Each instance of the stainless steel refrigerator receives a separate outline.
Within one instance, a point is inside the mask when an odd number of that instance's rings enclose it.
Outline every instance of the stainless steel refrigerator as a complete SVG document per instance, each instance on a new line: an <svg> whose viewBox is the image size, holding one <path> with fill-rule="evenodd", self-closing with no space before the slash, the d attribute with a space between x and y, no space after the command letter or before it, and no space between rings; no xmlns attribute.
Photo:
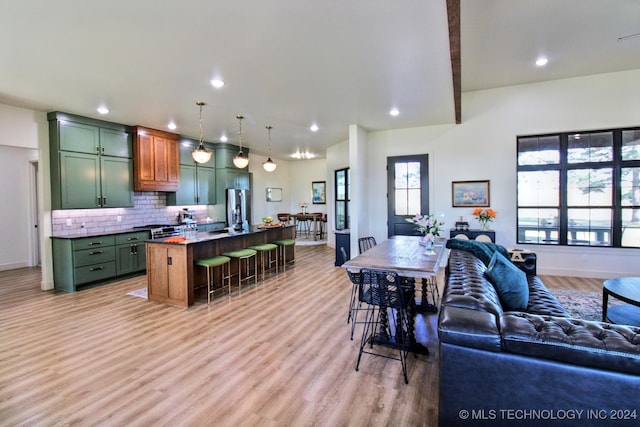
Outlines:
<svg viewBox="0 0 640 427"><path fill-rule="evenodd" d="M249 226L251 219L251 211L250 206L251 202L249 190L227 189L226 192L227 220L228 227L232 227L236 230L242 230L245 223Z"/></svg>

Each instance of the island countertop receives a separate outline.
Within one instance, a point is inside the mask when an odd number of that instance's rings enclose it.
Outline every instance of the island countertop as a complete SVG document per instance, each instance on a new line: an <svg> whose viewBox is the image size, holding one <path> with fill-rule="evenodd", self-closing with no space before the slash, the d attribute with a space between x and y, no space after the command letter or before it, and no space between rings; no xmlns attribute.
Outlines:
<svg viewBox="0 0 640 427"><path fill-rule="evenodd" d="M193 305L195 284L206 284L206 276L203 269L196 269L194 265L195 260L221 255L225 252L246 248L250 246L266 243L272 243L279 240L295 238L295 228L292 224L279 227L262 228L253 225L248 232L201 232L194 236L178 242L177 236L146 240L147 285L148 300L184 306Z"/></svg>
<svg viewBox="0 0 640 427"><path fill-rule="evenodd" d="M199 232L193 237L185 237L185 240L176 239L177 236L154 239L147 240L148 242L153 243L176 245L189 245L208 242L221 239L236 238L261 233L265 233L270 230L281 230L295 227L292 225L286 225L279 227L250 226L249 231L229 231L228 229L205 232Z"/></svg>

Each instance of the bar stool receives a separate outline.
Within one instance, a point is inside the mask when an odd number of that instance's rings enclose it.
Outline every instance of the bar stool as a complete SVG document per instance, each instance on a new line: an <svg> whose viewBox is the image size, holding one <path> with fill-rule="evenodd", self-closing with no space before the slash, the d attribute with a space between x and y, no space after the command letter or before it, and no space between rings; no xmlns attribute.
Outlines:
<svg viewBox="0 0 640 427"><path fill-rule="evenodd" d="M214 294L213 270L218 267L220 267L221 277L221 283L220 281L221 288L224 284L224 279L227 279L228 285L228 290L230 295L231 289L230 258L226 256L216 256L209 258L196 260L194 264L206 269L207 279L207 302L209 305ZM227 266L227 273L225 276L224 267Z"/></svg>
<svg viewBox="0 0 640 427"><path fill-rule="evenodd" d="M276 244L268 243L250 246L248 248L257 251L260 255L260 262L262 273L262 279L264 282L265 276L265 269L271 269L273 264L275 263L275 270L277 275L278 269L278 247ZM269 262L265 263L265 254L268 254L268 261ZM272 260L272 254L276 256Z"/></svg>
<svg viewBox="0 0 640 427"><path fill-rule="evenodd" d="M238 278L238 285L240 289L243 281L248 281L253 277L257 285L257 251L246 248L248 249L243 249L231 251L223 253L224 256L237 260ZM253 257L253 275L250 274L250 262ZM243 278L242 269L244 263L245 276Z"/></svg>
<svg viewBox="0 0 640 427"><path fill-rule="evenodd" d="M278 246L279 251L280 265L282 265L283 271L286 271L286 266L288 262L291 263L295 262L295 239L282 239L284 240L279 240L274 243ZM291 247L292 253L292 258L287 261L286 255L287 247Z"/></svg>

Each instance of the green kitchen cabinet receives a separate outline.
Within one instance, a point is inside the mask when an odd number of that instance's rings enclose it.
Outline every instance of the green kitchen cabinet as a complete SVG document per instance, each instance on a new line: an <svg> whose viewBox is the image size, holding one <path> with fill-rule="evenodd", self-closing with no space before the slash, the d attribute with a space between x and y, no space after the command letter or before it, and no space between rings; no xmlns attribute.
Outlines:
<svg viewBox="0 0 640 427"><path fill-rule="evenodd" d="M192 150L198 145L198 142L187 138L181 138L180 143L180 182L177 192L167 192L167 206L176 206L211 205L216 204L216 177L213 158L208 162L204 164L199 164L194 161L191 155ZM209 150L214 150L209 144L205 144Z"/></svg>
<svg viewBox="0 0 640 427"><path fill-rule="evenodd" d="M48 114L49 123L52 199L52 209L67 209L133 207L133 181L132 136L128 126L57 112Z"/></svg>
<svg viewBox="0 0 640 427"><path fill-rule="evenodd" d="M143 272L146 268L146 248L145 241L151 237L149 231L137 231L135 232L74 238L68 237L52 237L52 247L54 278L54 285L55 289L67 292L74 292L85 286L92 286L109 282L126 275Z"/></svg>
<svg viewBox="0 0 640 427"><path fill-rule="evenodd" d="M226 204L226 189L241 189L250 190L250 172L241 172L238 168L232 169L226 168L224 169L216 169L217 192L216 195L218 204Z"/></svg>
<svg viewBox="0 0 640 427"><path fill-rule="evenodd" d="M146 268L146 249L145 240L149 239L149 232L139 232L115 235L116 243L115 249L116 253L116 275L119 276L144 271Z"/></svg>

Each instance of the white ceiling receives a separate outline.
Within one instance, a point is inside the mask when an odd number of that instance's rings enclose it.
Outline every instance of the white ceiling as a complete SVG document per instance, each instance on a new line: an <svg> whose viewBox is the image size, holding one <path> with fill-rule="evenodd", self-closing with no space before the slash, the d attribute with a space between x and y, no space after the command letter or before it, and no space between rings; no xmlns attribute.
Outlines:
<svg viewBox="0 0 640 427"><path fill-rule="evenodd" d="M43 111L59 110L121 123L165 129L169 121L177 123L176 133L198 138L198 99L207 102L202 114L206 141L217 142L223 133L237 145L238 114L244 115L242 142L255 152L266 153L267 125L271 125L274 157L285 158L296 150L309 150L324 157L326 148L346 139L350 123L376 130L453 123L455 119L445 0L335 0L311 1L289 0L182 0L111 0L100 2L81 0L0 0L0 102ZM640 37L618 42L616 38L640 33L640 0L461 0L462 90L467 91L576 76L640 68ZM549 65L541 70L532 64L538 55L549 56ZM222 89L213 89L208 80L218 77L226 82ZM110 115L100 116L95 110L102 102L110 108ZM401 110L398 117L388 115L393 106ZM309 131L311 123L318 123L318 133Z"/></svg>

